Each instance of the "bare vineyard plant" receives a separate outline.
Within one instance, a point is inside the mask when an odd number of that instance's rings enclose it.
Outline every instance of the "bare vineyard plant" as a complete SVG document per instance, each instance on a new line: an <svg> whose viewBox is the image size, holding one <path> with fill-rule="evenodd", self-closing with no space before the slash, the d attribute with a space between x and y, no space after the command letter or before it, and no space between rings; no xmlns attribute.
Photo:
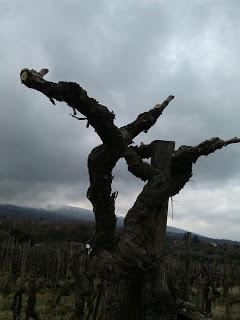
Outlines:
<svg viewBox="0 0 240 320"><path fill-rule="evenodd" d="M54 280L49 276L53 272L51 262L43 274L43 281L32 279L26 280L26 275L31 274L28 268L27 258L32 249L27 246L22 248L17 269L14 262L5 262L18 270L16 284L18 290L12 304L12 312L17 320L21 315L24 295L28 293L27 316L38 318L35 306L38 293L45 284L47 272L48 278L47 285L53 292L52 311L63 297L73 292L75 296L75 305L72 319L135 320L145 320L210 319L213 304L224 291L225 316L229 317L231 306L229 295L231 286L230 269L228 262L216 266L216 262L197 264L191 261L190 246L190 238L186 242L186 258L184 262L173 259L170 266L164 258L168 202L169 198L179 193L191 177L193 164L202 156L206 156L230 144L239 143L240 139L236 138L225 140L214 138L205 141L196 146L182 146L175 150L175 142L157 140L147 145L133 146L133 139L143 132L148 132L174 97L170 96L164 101L148 111L141 114L132 122L120 128L114 124L115 114L94 99L89 97L84 89L75 83L61 81L57 83L46 81L41 74L33 70L23 69L21 73L21 81L26 86L41 92L50 99L53 104L57 101L65 101L73 110L73 117L78 120L87 121L87 126L92 126L102 141L102 144L93 149L88 158L88 167L90 182L87 196L92 204L96 223L95 232L91 242L92 251L85 261L81 255L81 262L74 263L71 279L62 279L62 274L70 274L69 259L63 260L64 255L68 256L68 250L64 251L60 247L48 258L55 261ZM120 158L124 158L131 173L145 182L144 188L125 217L122 237L118 242L115 238L116 223L115 208L116 192L112 192L112 171ZM41 261L36 268L41 269L49 251L43 248ZM14 249L10 242L6 247L7 257ZM83 114L84 118L78 116L78 112ZM143 160L150 159L151 164Z"/></svg>
<svg viewBox="0 0 240 320"><path fill-rule="evenodd" d="M88 253L83 244L79 243L48 243L32 245L28 243L19 244L9 239L1 243L1 257L0 274L1 284L0 288L1 304L0 313L8 319L102 319L98 312L103 291L104 279L97 275L89 275L88 270L90 261ZM240 265L229 260L227 247L218 248L222 252L221 256L212 255L207 259L203 256L202 260L193 260L191 253L195 246L191 244L191 235L187 233L185 239L185 248L181 255L170 253L165 256L165 268L167 275L171 280L169 284L172 291L176 293L184 305L188 300L188 313L195 312L196 307L206 317L211 318L220 307L225 319L235 319L234 314L240 311L236 308L240 302L239 282L240 276ZM223 317L215 318L213 319L223 319Z"/></svg>

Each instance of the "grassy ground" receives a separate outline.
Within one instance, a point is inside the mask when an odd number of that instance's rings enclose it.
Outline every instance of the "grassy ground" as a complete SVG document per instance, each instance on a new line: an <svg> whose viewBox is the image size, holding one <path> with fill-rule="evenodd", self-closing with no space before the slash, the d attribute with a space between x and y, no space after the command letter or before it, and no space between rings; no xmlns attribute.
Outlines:
<svg viewBox="0 0 240 320"><path fill-rule="evenodd" d="M41 320L71 320L73 314L74 306L74 295L67 296L62 298L60 303L53 309L53 298L54 294L53 290L42 290L37 296L37 301L36 310ZM13 294L10 294L4 297L0 295L0 320L12 320L11 305L13 297ZM213 320L225 320L224 313L224 306L218 303L213 306ZM231 315L230 319L235 320L240 320L240 305L235 304L231 308ZM27 300L26 302L26 297L23 296L22 320L25 318L25 311ZM237 296L233 291L231 296Z"/></svg>
<svg viewBox="0 0 240 320"><path fill-rule="evenodd" d="M213 308L214 320L224 320L226 319L224 316L225 312L225 308L223 304L217 303L213 305ZM233 304L230 309L230 319L235 320L240 320L240 304ZM239 301L240 303L240 289L239 287L235 287L230 290L230 301Z"/></svg>
<svg viewBox="0 0 240 320"><path fill-rule="evenodd" d="M224 311L224 306L222 305L215 305L213 311L213 319L216 320L225 320ZM231 307L231 314L230 319L235 320L240 320L240 307L236 305Z"/></svg>
<svg viewBox="0 0 240 320"><path fill-rule="evenodd" d="M74 297L73 295L66 297L62 297L60 304L53 309L53 298L54 294L52 290L44 291L46 292L42 292L37 295L37 299L36 310L41 320L43 319L46 320L70 320L73 313L74 307ZM0 298L0 304L1 308L0 313L0 320L12 320L11 304L13 297L13 293L4 297L2 295ZM25 317L25 311L27 303L27 298L23 295L22 319L26 318Z"/></svg>
<svg viewBox="0 0 240 320"><path fill-rule="evenodd" d="M63 296L59 302L55 306L53 301L55 301L60 292L58 288L57 289L51 288L51 289L44 287L37 292L36 301L37 301L35 310L36 310L41 320L71 320L74 313L75 307L75 294L71 290L68 296ZM4 296L0 291L0 320L12 320L13 318L11 310L11 305L13 300L14 292L17 292L16 281L14 284L12 280L8 281L8 291L6 288ZM212 309L213 313L213 320L224 320L226 319L224 315L225 311L225 307L221 297L220 299L215 302ZM235 320L240 320L240 303L238 304L232 304L230 311L230 319ZM230 290L230 301L240 301L240 287L236 287ZM23 294L22 317L21 319L25 319L25 308L26 310L28 296L25 294ZM4 282L2 277L2 281L0 281L0 288L3 288L3 284L7 282L5 277Z"/></svg>

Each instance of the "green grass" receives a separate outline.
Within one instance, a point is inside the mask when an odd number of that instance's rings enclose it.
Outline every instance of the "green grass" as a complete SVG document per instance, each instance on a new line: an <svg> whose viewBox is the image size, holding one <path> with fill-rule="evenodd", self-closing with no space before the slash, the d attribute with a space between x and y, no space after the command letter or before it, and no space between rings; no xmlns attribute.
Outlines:
<svg viewBox="0 0 240 320"><path fill-rule="evenodd" d="M35 310L36 310L41 320L71 320L74 313L75 307L75 295L73 291L67 296L63 296L59 304L54 308L54 302L60 291L60 289L48 288L44 287L38 290L36 300L37 301ZM4 295L0 290L0 320L12 320L11 304L12 304L14 294L19 286L19 277L16 281L10 274L4 273L0 279L0 288L6 288ZM221 298L214 303L213 308L213 320L225 320L224 313L225 309ZM240 320L240 304L236 304L231 307L231 320ZM240 287L235 287L230 290L230 300L240 300ZM28 295L23 293L22 319L25 319L25 311L27 304ZM25 276L23 281L27 280L29 277ZM99 284L98 279L95 284Z"/></svg>
<svg viewBox="0 0 240 320"><path fill-rule="evenodd" d="M66 297L62 297L60 304L54 308L52 307L53 305L54 294L53 289L49 290L44 289L40 291L37 295L37 301L35 310L36 310L40 318L40 319L49 320L61 319L62 320L70 320L73 313L74 307L74 294ZM0 295L0 320L12 320L11 304L13 299L13 293L5 296ZM27 304L27 297L24 293L23 297L22 316L23 320L25 316L25 311Z"/></svg>

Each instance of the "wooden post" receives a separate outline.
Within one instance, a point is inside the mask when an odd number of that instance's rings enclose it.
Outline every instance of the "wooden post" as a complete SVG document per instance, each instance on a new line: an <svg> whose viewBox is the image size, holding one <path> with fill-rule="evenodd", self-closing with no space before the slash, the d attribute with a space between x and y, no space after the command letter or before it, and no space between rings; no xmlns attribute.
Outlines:
<svg viewBox="0 0 240 320"><path fill-rule="evenodd" d="M187 232L185 235L186 247L186 253L185 270L185 299L188 300L190 299L191 293L191 285L190 281L191 277L191 239L192 235L191 232Z"/></svg>
<svg viewBox="0 0 240 320"><path fill-rule="evenodd" d="M175 145L175 141L168 141L156 140L153 144L153 153L151 161L151 164L165 174L168 175L169 171L169 168L171 157L174 151ZM168 211L168 203L169 199L166 199L165 203L161 203L161 206L158 208L156 208L156 214L157 232L156 237L159 239L156 242L155 254L159 259L163 260L164 248L165 243L166 231Z"/></svg>
<svg viewBox="0 0 240 320"><path fill-rule="evenodd" d="M225 319L228 320L230 319L230 304L229 287L230 280L229 271L229 263L227 253L227 245L224 245L224 249L223 247L224 253L224 281L223 286L224 284L223 291L223 296L225 307Z"/></svg>

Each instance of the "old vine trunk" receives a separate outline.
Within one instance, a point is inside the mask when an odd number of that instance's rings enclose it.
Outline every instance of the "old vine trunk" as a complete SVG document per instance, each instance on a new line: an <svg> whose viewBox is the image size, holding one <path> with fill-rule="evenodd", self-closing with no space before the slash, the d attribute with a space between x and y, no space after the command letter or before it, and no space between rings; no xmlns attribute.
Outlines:
<svg viewBox="0 0 240 320"><path fill-rule="evenodd" d="M181 320L185 319L200 320L207 318L197 310L194 305L179 299L176 288L168 283L164 268L164 244L166 229L168 202L169 198L177 194L189 180L192 175L192 166L202 154L206 156L227 145L240 142L240 138L233 138L225 141L218 138L214 138L205 141L196 146L188 146L184 145L174 151L174 142L162 141L154 141L147 145L132 146L134 138L143 132L147 133L156 122L170 102L174 99L172 95L146 112L139 114L135 120L120 128L114 124L115 114L96 100L88 96L87 92L77 83L61 81L57 83L45 80L42 73L27 69L23 69L20 74L21 82L28 87L41 92L55 105L55 100L66 102L73 110L72 117L78 120L87 120L87 127L91 124L102 141L102 145L93 149L88 158L88 164L90 183L87 195L92 204L96 222L96 229L92 241L92 250L86 270L81 270L79 280L83 277L89 284L89 290L84 291L79 288L79 295L76 300L80 310L76 319L89 320ZM115 210L115 200L118 192L112 192L112 171L120 158L124 158L128 166L129 172L147 183L124 219L124 235L116 245L115 236L116 221ZM84 115L84 118L76 116L78 112ZM151 164L143 160L151 158Z"/></svg>

